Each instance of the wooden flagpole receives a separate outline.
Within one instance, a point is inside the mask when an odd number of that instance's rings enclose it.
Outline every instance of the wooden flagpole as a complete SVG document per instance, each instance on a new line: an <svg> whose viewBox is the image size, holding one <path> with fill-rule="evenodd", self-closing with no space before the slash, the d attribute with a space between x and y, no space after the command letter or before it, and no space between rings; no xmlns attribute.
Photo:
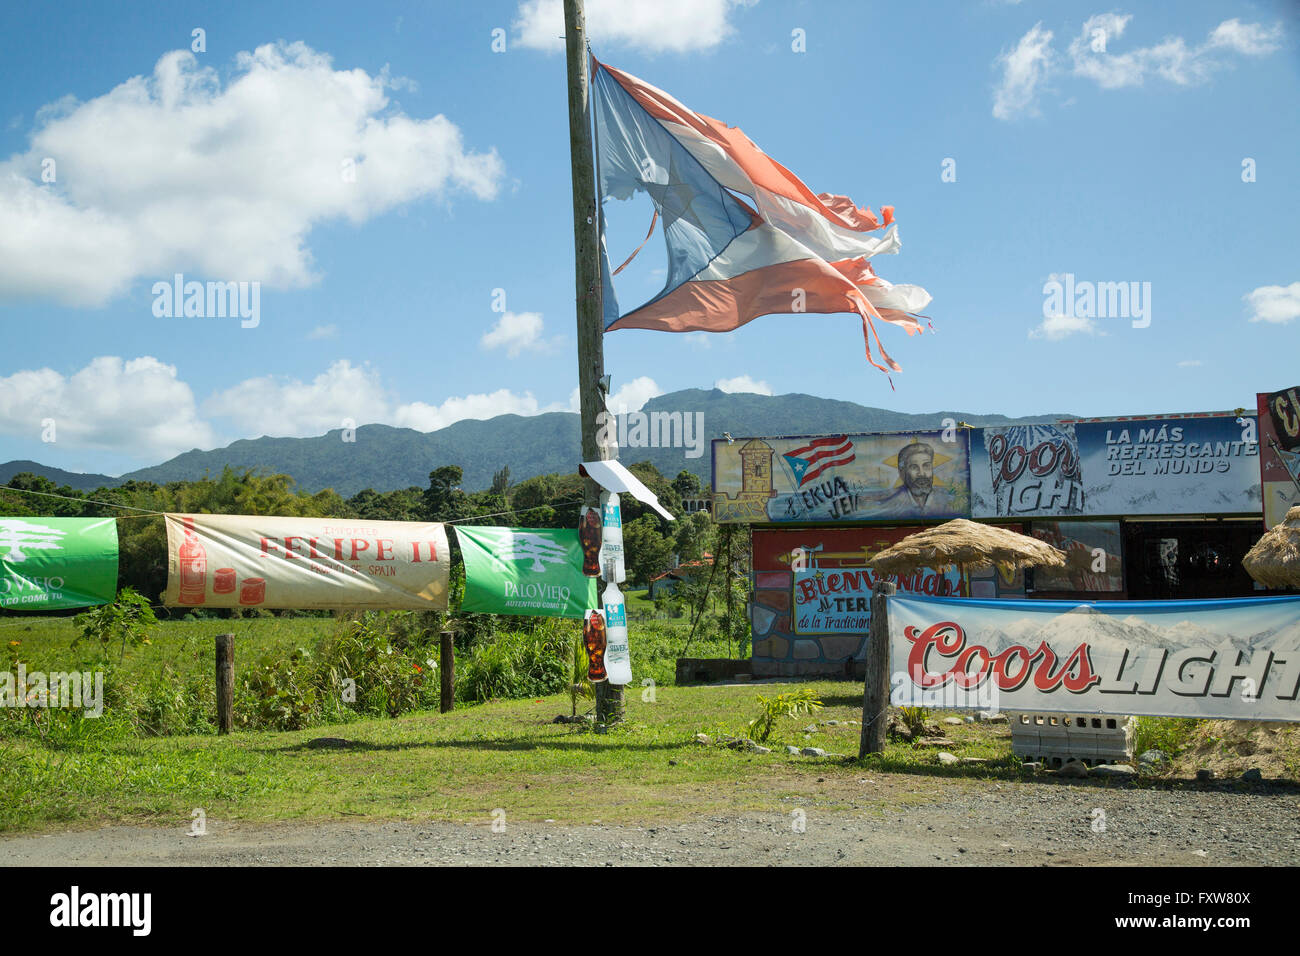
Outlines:
<svg viewBox="0 0 1300 956"><path fill-rule="evenodd" d="M609 458L608 448L598 441L599 415L605 408L600 382L604 375L602 289L600 271L599 223L589 95L588 56L583 0L564 0L564 7L575 253L578 378L580 399L582 452L584 462ZM603 681L596 684L596 723L611 726L622 721L625 713L623 687ZM599 486L588 477L583 488L586 505L599 508Z"/></svg>

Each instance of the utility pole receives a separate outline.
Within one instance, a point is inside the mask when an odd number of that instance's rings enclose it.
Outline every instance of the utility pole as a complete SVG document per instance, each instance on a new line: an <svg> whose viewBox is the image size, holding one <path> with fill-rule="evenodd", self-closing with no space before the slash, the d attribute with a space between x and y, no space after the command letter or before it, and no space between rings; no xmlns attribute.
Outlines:
<svg viewBox="0 0 1300 956"><path fill-rule="evenodd" d="M584 462L610 458L609 449L597 440L600 413L606 410L600 381L604 377L602 288L600 270L599 221L589 95L588 53L582 0L564 0L564 8L575 254L578 375L581 418L581 449ZM596 683L596 722L608 727L622 722L625 712L623 686L604 681ZM599 486L588 477L584 486L585 505L599 509Z"/></svg>

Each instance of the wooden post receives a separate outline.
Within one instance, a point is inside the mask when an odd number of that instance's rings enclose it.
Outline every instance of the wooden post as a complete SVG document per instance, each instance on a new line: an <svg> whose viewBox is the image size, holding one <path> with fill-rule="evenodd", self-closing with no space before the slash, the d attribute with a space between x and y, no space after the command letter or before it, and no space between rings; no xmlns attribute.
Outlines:
<svg viewBox="0 0 1300 956"><path fill-rule="evenodd" d="M889 704L889 634L887 597L896 592L896 584L885 581L879 581L871 596L871 614L866 659L863 712L859 759L870 753L883 753L887 737L887 712Z"/></svg>
<svg viewBox="0 0 1300 956"><path fill-rule="evenodd" d="M452 631L443 631L440 636L440 713L446 713L454 709L454 635Z"/></svg>
<svg viewBox="0 0 1300 956"><path fill-rule="evenodd" d="M612 458L609 447L597 440L601 413L605 411L600 382L604 375L603 354L603 320L599 238L600 220L597 198L589 92L587 37L582 0L564 0L565 31L575 251L575 274L578 374L581 421L582 454L584 462ZM596 723L608 726L621 722L624 716L623 686L603 681L596 685ZM598 508L600 488L589 478L584 483L585 505Z"/></svg>
<svg viewBox="0 0 1300 956"><path fill-rule="evenodd" d="M219 735L230 734L233 724L233 700L234 680L233 676L234 656L234 634L217 634L215 641L217 722Z"/></svg>

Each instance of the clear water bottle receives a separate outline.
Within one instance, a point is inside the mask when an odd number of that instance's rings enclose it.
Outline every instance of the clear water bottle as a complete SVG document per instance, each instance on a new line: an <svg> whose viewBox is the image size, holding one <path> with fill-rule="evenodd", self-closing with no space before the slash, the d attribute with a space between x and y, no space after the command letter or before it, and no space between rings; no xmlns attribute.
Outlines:
<svg viewBox="0 0 1300 956"><path fill-rule="evenodd" d="M613 577L615 570L613 561L605 563L607 585L602 596L606 626L606 641L605 664L608 683L615 685L628 685L632 680L625 601Z"/></svg>
<svg viewBox="0 0 1300 956"><path fill-rule="evenodd" d="M612 574L606 576L606 580L622 583L626 580L623 537L619 494L604 491L601 495L602 544L601 558L602 564L607 566L611 561L614 565Z"/></svg>

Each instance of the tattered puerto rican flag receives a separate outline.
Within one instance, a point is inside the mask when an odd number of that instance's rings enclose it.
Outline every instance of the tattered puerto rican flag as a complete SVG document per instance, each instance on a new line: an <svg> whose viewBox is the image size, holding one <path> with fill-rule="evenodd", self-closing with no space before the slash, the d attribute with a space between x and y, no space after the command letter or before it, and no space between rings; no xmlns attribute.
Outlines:
<svg viewBox="0 0 1300 956"><path fill-rule="evenodd" d="M917 315L932 297L917 285L893 285L876 275L867 259L879 253L898 253L900 244L891 206L882 207L880 217L843 196L816 194L778 162L766 155L738 129L692 111L659 89L593 59L592 90L601 199L627 199L640 190L649 194L655 205L655 219L662 219L668 254L668 276L664 289L648 302L622 315L612 287L612 272L605 251L602 219L602 274L606 330L634 328L679 332L732 330L764 314L853 312L861 316L868 362L883 370L900 368L881 346L874 319L900 325L910 334L922 331ZM884 365L873 358L870 338L874 337Z"/></svg>
<svg viewBox="0 0 1300 956"><path fill-rule="evenodd" d="M783 457L793 472L798 488L814 480L829 468L850 463L856 459L851 441L845 435L815 439L805 446L783 454Z"/></svg>

